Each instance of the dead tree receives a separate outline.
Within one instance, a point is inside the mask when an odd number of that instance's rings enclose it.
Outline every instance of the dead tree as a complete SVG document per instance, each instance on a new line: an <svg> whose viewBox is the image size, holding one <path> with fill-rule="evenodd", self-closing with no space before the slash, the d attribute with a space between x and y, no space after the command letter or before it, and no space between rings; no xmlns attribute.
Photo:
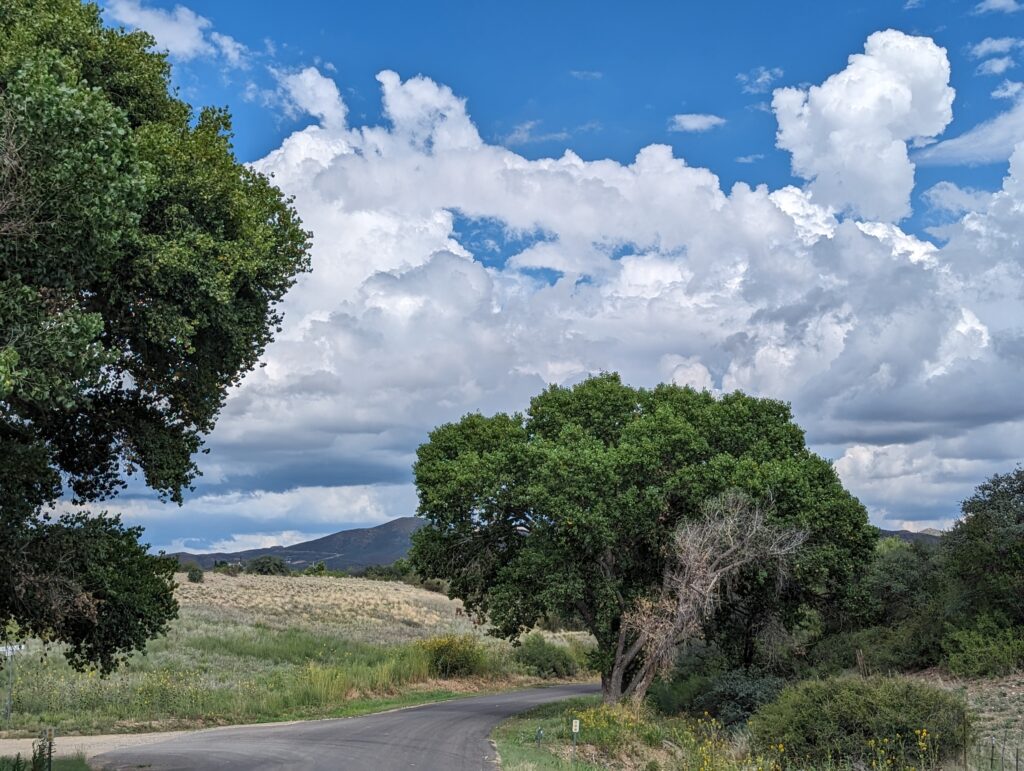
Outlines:
<svg viewBox="0 0 1024 771"><path fill-rule="evenodd" d="M802 532L780 528L767 523L765 510L743 493L733 492L709 500L703 508L701 518L682 523L674 533L669 545L661 587L653 595L639 599L623 617L612 675L612 692L640 702L656 677L668 673L674 665L679 645L702 636L704 624L717 607L725 590L743 567L754 564L774 565L781 576L807 537ZM626 688L622 690L623 677L630 668L635 669Z"/></svg>

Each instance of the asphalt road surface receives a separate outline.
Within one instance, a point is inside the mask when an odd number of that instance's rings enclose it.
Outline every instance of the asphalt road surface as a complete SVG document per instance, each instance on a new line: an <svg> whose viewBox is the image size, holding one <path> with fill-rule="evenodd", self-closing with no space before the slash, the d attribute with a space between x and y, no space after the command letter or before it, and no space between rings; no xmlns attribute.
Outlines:
<svg viewBox="0 0 1024 771"><path fill-rule="evenodd" d="M94 767L111 771L128 769L218 771L289 769L308 771L472 771L496 768L495 752L487 737L493 728L503 720L539 704L594 693L600 689L595 685L569 685L509 692L501 694L452 700L363 717L213 729L191 733L158 743L122 749L95 756L90 762Z"/></svg>

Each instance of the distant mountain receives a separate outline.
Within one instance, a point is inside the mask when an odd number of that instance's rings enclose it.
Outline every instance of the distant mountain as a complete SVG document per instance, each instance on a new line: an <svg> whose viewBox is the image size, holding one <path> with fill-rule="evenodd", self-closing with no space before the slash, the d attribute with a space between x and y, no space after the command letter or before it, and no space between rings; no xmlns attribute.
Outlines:
<svg viewBox="0 0 1024 771"><path fill-rule="evenodd" d="M905 541L922 543L929 545L938 543L944 532L930 528L920 531L911 531L903 529L894 531L879 529L880 537L895 537Z"/></svg>
<svg viewBox="0 0 1024 771"><path fill-rule="evenodd" d="M279 556L293 569L301 570L310 565L322 560L329 569L350 571L363 569L372 565L386 565L406 556L411 546L410 536L425 522L415 517L403 517L375 527L345 530L317 539L284 547L278 546L227 553L194 554L181 552L170 555L182 562L193 562L205 569L212 568L216 561L243 562L265 555Z"/></svg>

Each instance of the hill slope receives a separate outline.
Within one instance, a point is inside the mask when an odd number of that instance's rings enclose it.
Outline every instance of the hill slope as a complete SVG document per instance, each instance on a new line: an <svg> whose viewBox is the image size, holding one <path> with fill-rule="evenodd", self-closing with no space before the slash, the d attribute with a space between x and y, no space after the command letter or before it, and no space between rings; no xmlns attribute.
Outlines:
<svg viewBox="0 0 1024 771"><path fill-rule="evenodd" d="M406 555L411 545L410 537L424 522L416 517L404 517L370 528L345 530L317 539L284 547L278 546L227 553L192 554L183 551L170 555L178 558L180 562L194 562L204 569L212 568L216 561L244 562L266 554L281 557L291 568L301 570L311 564L321 561L331 570L358 570L369 566L390 564Z"/></svg>
<svg viewBox="0 0 1024 771"><path fill-rule="evenodd" d="M937 544L941 539L942 535L942 531L932 529L928 529L920 531L898 530L894 531L879 529L879 534L881 538L891 537L895 537L908 542L917 542L929 545Z"/></svg>

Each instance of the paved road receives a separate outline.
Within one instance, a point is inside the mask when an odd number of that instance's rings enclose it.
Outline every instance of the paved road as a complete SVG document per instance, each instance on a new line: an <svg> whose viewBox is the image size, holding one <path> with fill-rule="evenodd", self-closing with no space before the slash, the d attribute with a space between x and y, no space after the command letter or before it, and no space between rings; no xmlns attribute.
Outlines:
<svg viewBox="0 0 1024 771"><path fill-rule="evenodd" d="M113 771L144 768L154 771L220 771L282 769L309 771L474 771L496 768L495 753L486 736L502 720L539 704L598 692L598 686L574 685L509 692L496 695L453 700L355 718L212 729L188 734L163 742L101 754L91 759L93 767Z"/></svg>

